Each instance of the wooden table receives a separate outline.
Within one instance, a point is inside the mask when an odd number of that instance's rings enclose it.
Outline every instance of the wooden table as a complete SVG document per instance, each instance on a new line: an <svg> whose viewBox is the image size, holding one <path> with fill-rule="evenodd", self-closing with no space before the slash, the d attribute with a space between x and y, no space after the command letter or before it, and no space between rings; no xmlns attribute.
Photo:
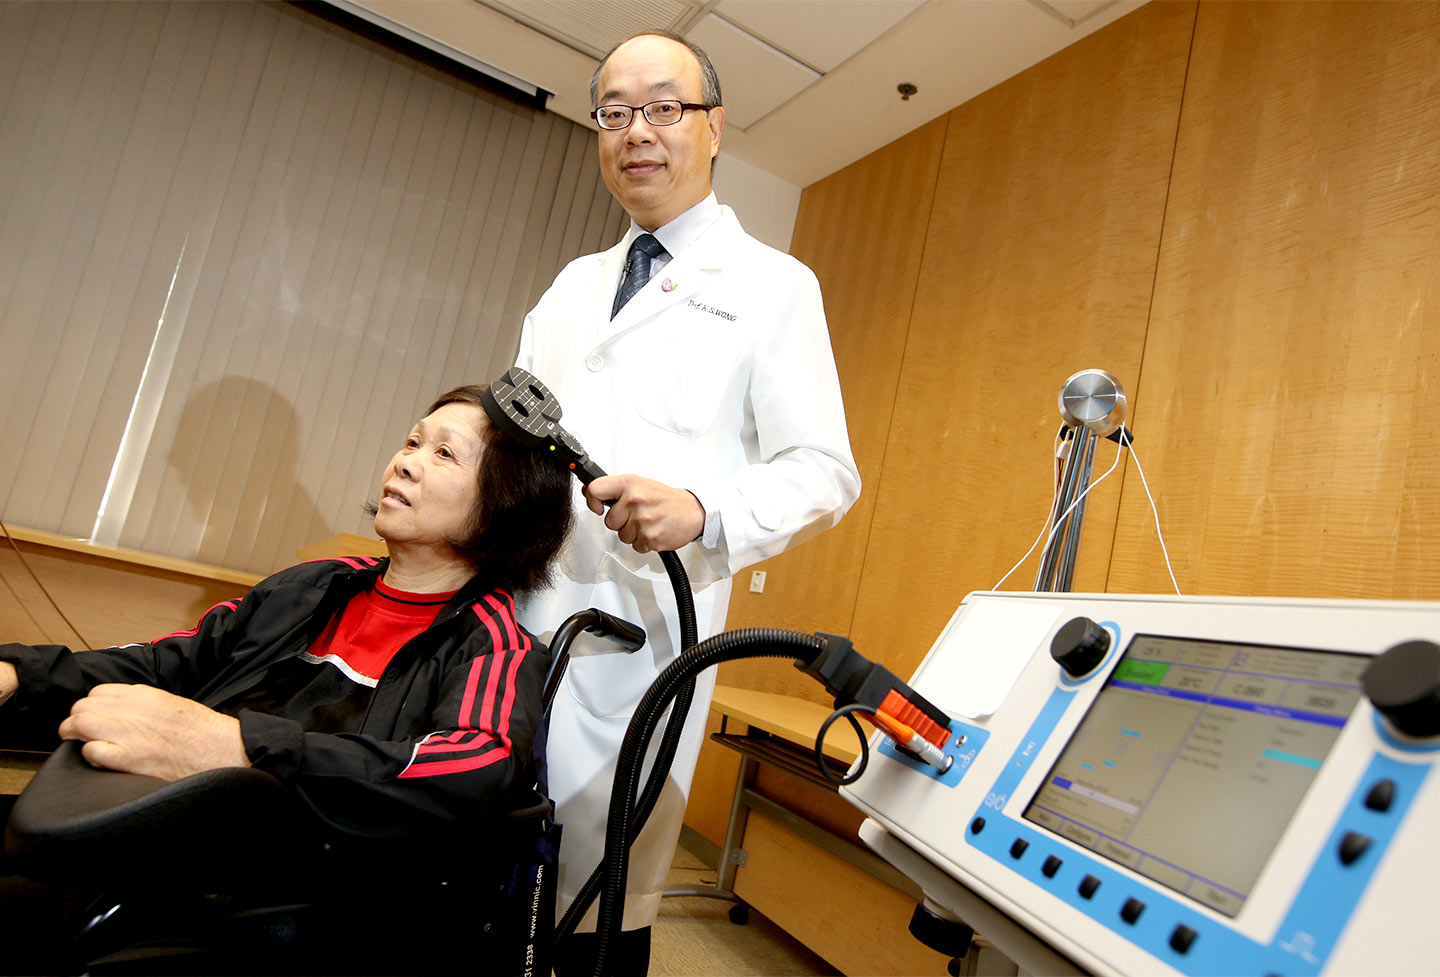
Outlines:
<svg viewBox="0 0 1440 977"><path fill-rule="evenodd" d="M18 795L28 783L48 755L43 752L8 750L0 750L0 795Z"/></svg>
<svg viewBox="0 0 1440 977"><path fill-rule="evenodd" d="M834 710L810 701L784 695L721 685L715 688L710 709L721 716L721 731L711 735L712 740L742 754L714 887L667 887L666 895L701 896L737 901L731 918L741 922L747 913L734 890L736 870L746 862L742 844L748 812L753 810L906 894L920 898L919 888L867 848L809 821L805 817L753 789L756 771L762 764L834 793L838 788L818 771L813 747L821 726ZM822 749L835 777L843 776L860 754L844 720L833 724ZM746 724L747 730L741 734L727 731L730 720Z"/></svg>

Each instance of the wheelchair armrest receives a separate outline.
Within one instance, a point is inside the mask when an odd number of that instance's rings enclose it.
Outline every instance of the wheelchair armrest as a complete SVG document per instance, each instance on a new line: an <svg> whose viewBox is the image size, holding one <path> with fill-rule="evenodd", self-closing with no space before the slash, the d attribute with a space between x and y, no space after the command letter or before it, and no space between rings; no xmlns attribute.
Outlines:
<svg viewBox="0 0 1440 977"><path fill-rule="evenodd" d="M242 884L257 872L257 864L273 864L299 849L300 805L290 791L273 775L251 768L221 768L172 782L92 767L82 757L79 741L65 741L44 763L16 801L5 831L4 848L14 872L58 885L115 887Z"/></svg>
<svg viewBox="0 0 1440 977"><path fill-rule="evenodd" d="M550 644L552 660L542 688L542 709L547 715L568 665L569 647L581 630L603 637L610 637L628 653L633 653L643 647L647 637L643 627L594 607L570 615L556 630Z"/></svg>
<svg viewBox="0 0 1440 977"><path fill-rule="evenodd" d="M634 652L643 646L647 638L646 632L638 625L597 608L590 608L595 620L587 623L585 630L597 635L613 637L627 652Z"/></svg>

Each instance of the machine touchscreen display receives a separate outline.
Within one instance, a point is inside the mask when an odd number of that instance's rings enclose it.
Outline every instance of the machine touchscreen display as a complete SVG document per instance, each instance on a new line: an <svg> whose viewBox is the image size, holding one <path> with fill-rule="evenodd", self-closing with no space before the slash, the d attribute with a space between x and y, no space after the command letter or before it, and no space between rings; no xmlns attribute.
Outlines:
<svg viewBox="0 0 1440 977"><path fill-rule="evenodd" d="M1237 915L1269 856L1361 696L1360 676L1370 658L1360 655L1137 634L1024 813L1024 817L1228 916Z"/></svg>

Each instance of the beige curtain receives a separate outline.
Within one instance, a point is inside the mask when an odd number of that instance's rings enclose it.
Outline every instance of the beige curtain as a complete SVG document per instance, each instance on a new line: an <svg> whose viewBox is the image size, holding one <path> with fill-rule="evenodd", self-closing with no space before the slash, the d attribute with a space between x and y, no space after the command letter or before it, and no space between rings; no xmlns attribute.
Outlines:
<svg viewBox="0 0 1440 977"><path fill-rule="evenodd" d="M7 522L259 573L293 562L296 546L342 531L370 532L359 506L375 492L379 471L424 405L450 385L490 379L512 360L523 315L566 261L617 241L626 218L602 186L586 129L497 95L289 5L249 2L0 3L0 429L0 511Z"/></svg>

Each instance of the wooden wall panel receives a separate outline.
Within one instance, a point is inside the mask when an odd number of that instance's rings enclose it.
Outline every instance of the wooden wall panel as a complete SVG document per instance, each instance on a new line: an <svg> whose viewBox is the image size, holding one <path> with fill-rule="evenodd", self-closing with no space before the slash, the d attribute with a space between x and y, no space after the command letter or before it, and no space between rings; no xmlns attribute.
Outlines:
<svg viewBox="0 0 1440 977"><path fill-rule="evenodd" d="M24 541L17 543L24 565L7 540L0 540L0 642L67 645L72 648L96 648L152 639L194 626L208 608L223 600L243 596L249 585L148 567ZM31 570L86 640L83 644L48 600L30 574Z"/></svg>
<svg viewBox="0 0 1440 977"><path fill-rule="evenodd" d="M1154 2L948 115L932 208L911 221L929 225L909 319L889 322L905 352L894 383L889 360L840 359L851 422L866 483L862 504L840 529L790 555L816 554L843 533L864 532L862 569L850 634L862 650L908 675L965 593L989 587L1027 548L1046 510L1055 392L1071 371L1095 366L1115 371L1131 394L1131 420L1186 593L1440 598L1440 191L1440 4L1386 3L1206 3ZM737 882L747 898L823 953L848 954L851 934L833 929L832 896L850 892L849 869L829 863L759 817L743 843L757 855ZM1075 589L1162 593L1170 589L1138 471L1130 463L1092 498ZM761 599L737 593L731 625L781 623L808 631L842 618L813 594L849 587L848 564L815 560L801 591L770 587ZM856 234L850 211L828 195L858 176L847 169L805 193L798 248L835 248L837 269ZM773 678L737 664L724 680L819 698L802 678ZM871 937L879 946L909 945L893 925ZM1006 587L1027 590L1035 574L1033 558ZM869 443L867 421L894 413L878 430L889 445ZM850 349L851 338L831 312L836 351ZM1097 472L1114 456L1101 445Z"/></svg>
<svg viewBox="0 0 1440 977"><path fill-rule="evenodd" d="M740 755L734 751L711 742L709 736L721 730L720 718L712 712L707 718L706 739L702 745L684 816L684 824L718 847L723 845L740 765ZM731 732L739 732L745 729L743 724L735 723L726 728Z"/></svg>
<svg viewBox="0 0 1440 977"><path fill-rule="evenodd" d="M1139 456L1157 500L1179 584L1186 593L1419 598L1440 597L1440 242L1440 5L1427 3L1205 3L1199 12L1135 420ZM1112 591L1158 592L1169 587L1142 485L1133 469L1127 475L1109 586Z"/></svg>
<svg viewBox="0 0 1440 977"><path fill-rule="evenodd" d="M864 651L881 650L892 670L909 675L966 593L992 587L1025 551L1045 518L1051 493L1052 440L1060 425L1055 397L1064 379L1077 370L1099 366L1132 386L1139 373L1195 4L1151 3L950 113L949 125L865 562L852 636ZM1091 495L1074 589L1102 590L1121 485L1117 477ZM1034 557L1005 586L1028 590L1035 572ZM1097 473L1115 457L1107 443L1097 453Z"/></svg>
<svg viewBox="0 0 1440 977"><path fill-rule="evenodd" d="M792 253L814 270L820 282L844 398L852 447L862 478L862 494L838 527L758 567L768 572L764 594L749 593L750 570L737 577L726 625L730 628L757 626L849 633L889 431L939 161L947 122L942 117L804 191L792 243ZM722 683L792 694L824 702L823 690L784 663L751 661L721 668Z"/></svg>
<svg viewBox="0 0 1440 977"><path fill-rule="evenodd" d="M844 398L852 447L862 478L862 495L838 527L756 568L768 572L764 594L749 593L750 570L736 578L726 627L772 627L846 634L850 630L895 394L945 128L942 117L804 191L792 243L792 253L814 270L820 283ZM722 843L738 761L733 752L708 742L702 747L685 823L717 845ZM720 683L789 694L819 702L827 701L822 688L783 661L749 660L720 666Z"/></svg>

